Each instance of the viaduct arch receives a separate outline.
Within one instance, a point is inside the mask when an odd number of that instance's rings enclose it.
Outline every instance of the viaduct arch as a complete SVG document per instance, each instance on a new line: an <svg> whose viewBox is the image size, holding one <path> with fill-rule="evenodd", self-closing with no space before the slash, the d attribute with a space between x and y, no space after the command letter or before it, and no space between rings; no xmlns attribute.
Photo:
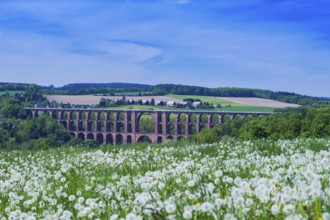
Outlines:
<svg viewBox="0 0 330 220"><path fill-rule="evenodd" d="M273 113L263 112L234 112L212 111L192 111L158 110L119 110L97 109L61 108L24 108L32 113L32 117L37 117L42 114L46 114L59 122L69 131L71 135L82 140L93 139L102 144L109 144L116 145L134 143L146 140L152 143L159 143L167 139L178 140L200 132L204 128L209 129L217 125L221 125L224 120L230 120L236 117L240 117L244 118L248 115L267 115ZM153 132L147 132L141 128L141 119L145 115L151 116L152 120Z"/></svg>

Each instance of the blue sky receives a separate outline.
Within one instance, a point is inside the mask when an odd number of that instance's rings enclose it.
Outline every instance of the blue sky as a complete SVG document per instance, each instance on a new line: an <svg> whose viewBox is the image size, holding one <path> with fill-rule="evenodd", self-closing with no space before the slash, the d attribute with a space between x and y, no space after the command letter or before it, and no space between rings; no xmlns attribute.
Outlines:
<svg viewBox="0 0 330 220"><path fill-rule="evenodd" d="M125 82L150 84L171 83L212 87L239 87L269 89L275 91L286 91L315 96L330 96L330 2L326 0L171 0L60 0L56 1L40 0L0 0L0 82L24 82L59 86L70 83L81 82Z"/></svg>

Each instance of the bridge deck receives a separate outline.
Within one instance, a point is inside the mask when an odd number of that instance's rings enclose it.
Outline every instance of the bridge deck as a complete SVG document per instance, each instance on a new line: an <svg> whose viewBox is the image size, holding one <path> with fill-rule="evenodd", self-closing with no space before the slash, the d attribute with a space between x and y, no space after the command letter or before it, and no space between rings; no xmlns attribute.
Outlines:
<svg viewBox="0 0 330 220"><path fill-rule="evenodd" d="M43 107L45 108L31 107L25 107L26 110L50 111L74 111L103 112L110 112L108 111L117 112L160 112L181 113L212 113L233 114L250 114L265 115L274 114L274 112L265 112L237 111L221 111L201 110L149 110L129 109L117 109L97 108L51 108Z"/></svg>

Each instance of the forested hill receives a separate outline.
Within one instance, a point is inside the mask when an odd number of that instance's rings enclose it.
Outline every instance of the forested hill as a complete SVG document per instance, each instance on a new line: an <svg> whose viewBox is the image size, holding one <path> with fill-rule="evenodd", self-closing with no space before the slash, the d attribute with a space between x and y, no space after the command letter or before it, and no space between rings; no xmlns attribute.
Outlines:
<svg viewBox="0 0 330 220"><path fill-rule="evenodd" d="M14 83L4 82L0 82L0 89L1 87L2 91L7 90L9 91L16 90L27 87L32 84L24 83Z"/></svg>
<svg viewBox="0 0 330 220"><path fill-rule="evenodd" d="M125 93L132 92L141 95L165 95L169 94L184 95L221 96L219 97L253 97L269 99L290 103L313 106L314 107L330 106L330 100L325 98L318 97L314 97L287 92L274 91L258 89L229 87L211 88L196 86L169 84L160 84L152 86L153 85L130 83L75 83L73 84L69 84L62 87L46 86L38 86L44 94L74 95L95 94L99 94L114 95L120 93ZM19 90L24 91L31 86L30 84L16 83L0 83L0 91L15 91Z"/></svg>
<svg viewBox="0 0 330 220"><path fill-rule="evenodd" d="M60 90L68 90L87 89L105 89L103 88L123 89L127 88L128 89L134 88L139 89L146 90L152 87L151 85L142 84L130 83L121 83L116 82L112 83L77 83L64 85L63 87L59 87L55 89Z"/></svg>

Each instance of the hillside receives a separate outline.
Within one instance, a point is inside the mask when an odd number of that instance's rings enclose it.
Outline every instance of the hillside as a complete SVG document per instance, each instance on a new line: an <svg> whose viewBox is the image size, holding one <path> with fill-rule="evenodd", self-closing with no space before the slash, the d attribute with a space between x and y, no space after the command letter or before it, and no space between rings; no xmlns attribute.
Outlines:
<svg viewBox="0 0 330 220"><path fill-rule="evenodd" d="M272 112L275 108L298 107L300 105L281 102L268 99L254 98L240 98L218 97L201 96L179 95L170 94L165 96L126 96L125 100L134 100L135 104L114 104L109 108L134 109L166 109L201 110L228 111L261 112ZM99 106L101 100L121 100L123 96L106 96L84 95L75 96L73 95L45 95L49 102L68 103L75 105L86 105ZM191 99L200 100L201 103L207 103L210 107L190 108L180 105L185 99ZM169 106L166 103L172 101L179 105ZM152 105L152 100L157 103L161 102L165 105ZM144 102L148 102L150 104L141 104Z"/></svg>
<svg viewBox="0 0 330 220"><path fill-rule="evenodd" d="M325 98L302 95L290 92L274 91L258 89L227 87L209 88L205 87L184 85L168 84L149 85L145 84L129 83L116 83L78 83L68 84L62 87L46 86L39 86L43 93L43 94L54 95L84 95L123 96L121 95L130 96L154 96L174 94L175 95L186 95L222 97L235 97L239 98L243 97L248 98L258 98L269 99L282 102L296 104L306 106L319 107L330 106L330 100ZM23 91L31 86L31 84L17 83L0 83L0 91Z"/></svg>
<svg viewBox="0 0 330 220"><path fill-rule="evenodd" d="M113 83L76 83L64 85L63 87L58 87L55 89L60 90L69 90L88 89L102 89L106 88L123 89L133 89L131 88L140 89L144 89L142 90L148 89L152 87L151 85L142 84L130 83L121 83L115 82Z"/></svg>

